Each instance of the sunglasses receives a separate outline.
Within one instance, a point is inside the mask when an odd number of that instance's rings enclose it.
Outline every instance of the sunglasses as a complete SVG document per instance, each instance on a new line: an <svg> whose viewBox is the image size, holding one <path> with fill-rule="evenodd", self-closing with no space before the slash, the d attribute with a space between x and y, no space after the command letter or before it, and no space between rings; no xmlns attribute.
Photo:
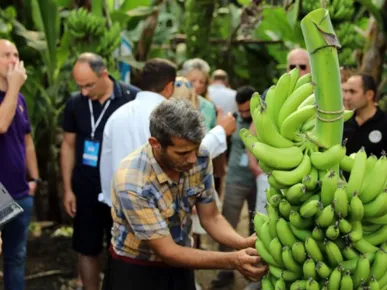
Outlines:
<svg viewBox="0 0 387 290"><path fill-rule="evenodd" d="M192 86L191 82L186 82L182 81L178 80L180 81L175 81L175 87L179 87L178 88L183 86L183 85L188 88L190 88L188 89L192 88Z"/></svg>
<svg viewBox="0 0 387 290"><path fill-rule="evenodd" d="M289 65L290 70L291 70L297 67L301 70L303 71L306 70L307 66L308 65L303 64L299 65L290 64L292 65Z"/></svg>

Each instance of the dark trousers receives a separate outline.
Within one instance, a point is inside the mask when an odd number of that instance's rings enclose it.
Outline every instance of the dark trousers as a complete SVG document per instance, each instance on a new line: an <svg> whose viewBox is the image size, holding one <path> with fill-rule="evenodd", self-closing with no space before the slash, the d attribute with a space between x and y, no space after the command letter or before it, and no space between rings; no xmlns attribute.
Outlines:
<svg viewBox="0 0 387 290"><path fill-rule="evenodd" d="M166 266L156 266L142 265L129 263L120 259L113 258L109 252L109 255L103 283L103 290L182 290L195 290L195 283L193 270L181 268L177 268Z"/></svg>

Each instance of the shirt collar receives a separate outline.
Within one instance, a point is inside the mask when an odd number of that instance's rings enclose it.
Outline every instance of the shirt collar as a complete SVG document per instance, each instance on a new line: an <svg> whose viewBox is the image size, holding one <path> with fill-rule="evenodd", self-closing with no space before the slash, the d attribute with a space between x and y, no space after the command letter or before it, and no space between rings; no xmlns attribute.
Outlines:
<svg viewBox="0 0 387 290"><path fill-rule="evenodd" d="M140 99L150 101L164 101L166 98L163 96L157 93L149 91L141 91L137 93L136 98L136 99Z"/></svg>
<svg viewBox="0 0 387 290"><path fill-rule="evenodd" d="M149 143L146 145L147 149L147 155L150 161L152 169L156 173L156 177L159 183L162 184L168 182L168 183L172 183L172 182L165 172L164 172L159 164L155 158L153 153L152 148Z"/></svg>

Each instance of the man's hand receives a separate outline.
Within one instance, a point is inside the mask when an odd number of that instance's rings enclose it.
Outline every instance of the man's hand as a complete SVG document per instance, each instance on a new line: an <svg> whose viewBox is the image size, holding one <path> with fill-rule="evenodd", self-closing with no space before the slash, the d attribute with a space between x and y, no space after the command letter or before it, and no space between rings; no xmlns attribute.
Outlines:
<svg viewBox="0 0 387 290"><path fill-rule="evenodd" d="M242 248L255 248L255 244L257 239L257 237L255 233L245 239L245 246Z"/></svg>
<svg viewBox="0 0 387 290"><path fill-rule="evenodd" d="M253 281L258 281L265 275L267 270L267 266L259 264L261 260L255 248L246 248L248 249L241 250L235 253L234 265L236 270L237 270L244 276Z"/></svg>
<svg viewBox="0 0 387 290"><path fill-rule="evenodd" d="M228 115L223 116L223 112L219 107L217 110L217 125L219 125L223 127L227 136L230 136L236 129L236 123L235 119L231 113L226 114Z"/></svg>
<svg viewBox="0 0 387 290"><path fill-rule="evenodd" d="M19 91L22 86L25 82L27 78L26 70L25 70L23 61L17 61L15 65L13 66L10 64L8 68L7 77L7 81L9 88L13 89L17 89Z"/></svg>
<svg viewBox="0 0 387 290"><path fill-rule="evenodd" d="M29 189L29 194L30 196L34 196L36 192L37 187L37 183L34 181L30 181L29 183L28 181Z"/></svg>
<svg viewBox="0 0 387 290"><path fill-rule="evenodd" d="M67 213L70 217L74 218L76 214L76 199L75 194L71 191L67 191L69 192L65 192L63 196L63 201L64 207Z"/></svg>

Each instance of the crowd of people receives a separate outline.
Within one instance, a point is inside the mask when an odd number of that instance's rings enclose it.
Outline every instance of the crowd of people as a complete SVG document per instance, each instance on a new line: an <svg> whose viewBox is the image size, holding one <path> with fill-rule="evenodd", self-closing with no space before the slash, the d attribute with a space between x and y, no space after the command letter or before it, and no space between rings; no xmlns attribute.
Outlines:
<svg viewBox="0 0 387 290"><path fill-rule="evenodd" d="M141 72L138 87L120 82L110 75L102 58L94 53L85 52L77 57L71 75L80 90L69 97L63 113L63 137L60 160L63 188L63 204L68 215L73 218L73 249L78 255L79 288L87 290L106 290L137 289L199 290L201 286L195 281L194 269L220 269L211 282L212 289L222 289L233 284L236 269L246 278L248 290L260 289L259 281L268 270L255 249L255 236L252 222L255 211L265 212L267 176L259 167L257 160L247 151L238 133L243 127L255 131L250 110L250 100L256 89L248 85L232 90L227 72L218 69L213 71L204 59L189 59L179 68L169 60L156 58L147 61ZM23 290L28 228L33 209L33 197L40 180L26 102L20 91L27 77L25 69L14 44L4 39L0 41L0 169L0 181L25 211L2 228L5 290ZM348 154L354 153L364 146L368 154L379 156L387 146L387 115L377 105L376 83L371 76L354 73L342 79L344 108L355 110L354 117L345 123L344 134ZM309 54L304 49L295 49L288 53L287 71L298 68L301 76L310 72ZM246 200L249 214L249 236L243 236L236 230ZM205 233L219 244L219 251L207 250L202 238ZM98 256L108 253L107 265L100 265ZM105 276L101 282L101 271Z"/></svg>

